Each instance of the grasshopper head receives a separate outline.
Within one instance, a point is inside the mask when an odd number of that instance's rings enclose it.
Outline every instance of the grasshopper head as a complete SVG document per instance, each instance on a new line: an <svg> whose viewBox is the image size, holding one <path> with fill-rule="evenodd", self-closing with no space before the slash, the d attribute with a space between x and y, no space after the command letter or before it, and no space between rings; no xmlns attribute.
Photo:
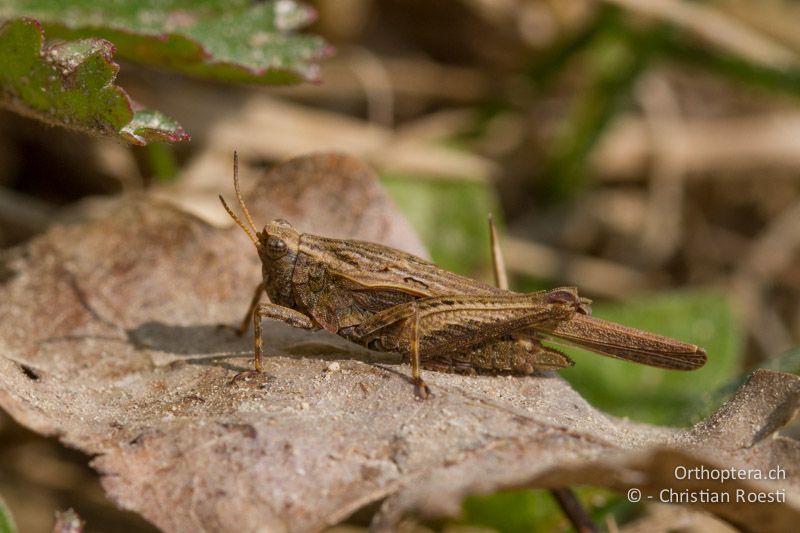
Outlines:
<svg viewBox="0 0 800 533"><path fill-rule="evenodd" d="M256 246L263 263L281 262L288 260L293 264L296 257L299 246L300 234L292 227L290 223L282 219L275 219L266 225L262 231L256 234L258 241Z"/></svg>
<svg viewBox="0 0 800 533"><path fill-rule="evenodd" d="M295 306L292 291L292 274L299 247L300 235L289 223L281 219L274 220L266 225L262 231L257 231L251 215L242 197L238 180L238 157L234 152L234 185L238 202L244 214L247 225L231 210L221 195L220 199L223 206L229 215L245 232L254 244L257 250L262 263L263 281L271 302L291 307Z"/></svg>
<svg viewBox="0 0 800 533"><path fill-rule="evenodd" d="M262 263L262 274L266 290L272 302L289 307L294 307L294 301L292 287L292 275L299 248L300 234L286 220L276 219L267 224L262 231L257 233L258 242L256 246Z"/></svg>

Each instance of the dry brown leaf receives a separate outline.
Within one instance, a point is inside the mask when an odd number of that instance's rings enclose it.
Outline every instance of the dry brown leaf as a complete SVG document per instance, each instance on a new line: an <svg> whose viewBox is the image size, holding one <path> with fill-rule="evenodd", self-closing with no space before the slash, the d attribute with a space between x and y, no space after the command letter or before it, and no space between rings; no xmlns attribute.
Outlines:
<svg viewBox="0 0 800 533"><path fill-rule="evenodd" d="M425 402L415 400L407 368L328 334L299 331L280 324L265 323L266 372L258 378L236 379L250 363L252 343L216 327L240 320L261 270L247 237L237 227L221 231L168 205L140 197L122 201L113 218L57 229L3 256L0 266L0 405L22 424L92 455L108 494L123 507L137 511L165 531L314 531L336 523L368 504L384 501L373 527L390 531L405 514L457 515L463 495L509 487L586 483L622 489L636 485L646 492L676 484L668 469L675 462L765 469L778 465L786 470L786 480L757 486L788 491L789 503L757 506L723 505L707 509L746 529L777 530L799 518L800 447L795 441L773 435L800 405L798 377L760 371L717 414L688 431L656 427L615 419L595 410L558 376L522 378L467 377L429 372L425 375L436 396ZM349 157L319 154L290 161L263 178L249 200L258 223L282 215L304 231L368 239L419 253L421 246L367 169Z"/></svg>

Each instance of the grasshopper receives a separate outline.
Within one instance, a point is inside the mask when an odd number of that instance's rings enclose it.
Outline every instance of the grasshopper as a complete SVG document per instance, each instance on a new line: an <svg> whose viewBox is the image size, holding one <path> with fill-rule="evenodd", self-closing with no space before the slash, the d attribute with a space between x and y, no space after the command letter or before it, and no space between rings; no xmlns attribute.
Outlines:
<svg viewBox="0 0 800 533"><path fill-rule="evenodd" d="M259 232L242 197L238 177L238 158L234 153L234 183L237 200L249 225L245 225L220 195L222 206L253 243L262 263L262 276L238 332L244 335L252 319L254 334L254 369L262 369L262 320L272 318L306 330L324 329L375 351L398 352L410 360L412 377L417 395L424 398L431 393L421 376L421 368L457 373L530 375L535 372L572 366L574 362L561 352L541 342L556 339L605 355L667 369L694 370L706 363L706 352L697 346L590 316L590 300L580 297L573 286L523 294L496 287L448 271L418 257L390 247L364 241L333 239L299 232L283 219L272 220ZM265 292L271 303L259 303Z"/></svg>

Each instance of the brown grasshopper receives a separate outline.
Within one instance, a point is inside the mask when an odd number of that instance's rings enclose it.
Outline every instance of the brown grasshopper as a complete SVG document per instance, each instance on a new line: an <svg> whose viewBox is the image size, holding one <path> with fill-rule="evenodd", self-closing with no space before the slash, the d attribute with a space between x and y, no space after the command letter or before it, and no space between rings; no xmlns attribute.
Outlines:
<svg viewBox="0 0 800 533"><path fill-rule="evenodd" d="M219 196L224 208L254 243L262 263L263 280L258 285L238 332L245 333L252 318L254 329L254 370L262 370L262 319L269 318L310 330L324 329L373 350L397 352L410 359L412 376L418 396L426 397L430 391L421 376L421 368L450 372L524 375L571 366L575 363L563 353L542 344L542 340L555 338L605 355L663 368L688 371L704 366L707 354L698 346L591 317L589 300L580 297L574 287L564 287L522 295L452 273L416 256L383 245L362 241L332 239L298 232L286 220L274 220L258 231L242 198L238 178L238 160L234 154L234 182L237 199L250 227L246 226ZM272 303L259 303L265 291Z"/></svg>

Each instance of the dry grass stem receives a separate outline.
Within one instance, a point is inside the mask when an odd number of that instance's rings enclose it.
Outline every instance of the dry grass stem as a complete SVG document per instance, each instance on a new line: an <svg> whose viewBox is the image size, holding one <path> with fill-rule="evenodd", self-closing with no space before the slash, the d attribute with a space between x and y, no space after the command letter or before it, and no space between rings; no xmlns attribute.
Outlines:
<svg viewBox="0 0 800 533"><path fill-rule="evenodd" d="M367 105L369 122L388 128L393 128L395 110L393 81L384 62L383 58L364 48L353 48L345 52L347 63L360 83Z"/></svg>
<svg viewBox="0 0 800 533"><path fill-rule="evenodd" d="M683 206L686 145L681 144L685 137L682 133L682 124L680 104L667 79L656 71L645 78L638 84L636 94L644 112L644 119L649 131L653 154L652 167L649 182L649 193L641 239L644 255L651 265L661 264L672 256L682 241Z"/></svg>
<svg viewBox="0 0 800 533"><path fill-rule="evenodd" d="M663 157L682 152L687 177L693 178L700 175L717 180L757 176L754 172L764 168L793 169L800 167L800 113L793 111L781 111L733 118L705 119L685 117L679 133L682 138L663 139L659 149L666 152ZM645 173L650 160L654 155L646 122L631 116L619 118L599 146L592 160L600 178L611 181L626 181L639 178Z"/></svg>
<svg viewBox="0 0 800 533"><path fill-rule="evenodd" d="M714 8L701 4L679 0L606 0L607 2L647 15L662 18L690 30L709 42L752 61L778 67L797 65L797 55L784 45L730 17Z"/></svg>
<svg viewBox="0 0 800 533"><path fill-rule="evenodd" d="M731 281L736 296L752 335L765 354L777 355L796 344L797 337L792 335L784 321L767 301L767 289L771 287L782 271L790 267L800 252L800 202L796 202L780 213L752 243L748 252L741 262Z"/></svg>
<svg viewBox="0 0 800 533"><path fill-rule="evenodd" d="M560 280L566 284L580 284L588 293L614 297L619 295L640 292L651 286L649 278L641 272L611 261L575 254L565 253L545 245L534 243L509 236L505 236L501 241L501 245L509 271L520 273L542 278Z"/></svg>
<svg viewBox="0 0 800 533"><path fill-rule="evenodd" d="M490 89L491 79L479 70L473 68L443 65L421 57L397 58L382 57L381 62L388 78L390 87L397 96L416 100L441 99L457 104L472 103L486 96ZM323 65L322 74L325 83L320 85L303 85L295 87L270 89L270 93L289 97L293 99L318 101L324 99L351 100L363 90L363 80L359 80L351 63L352 59L346 52L331 59Z"/></svg>

